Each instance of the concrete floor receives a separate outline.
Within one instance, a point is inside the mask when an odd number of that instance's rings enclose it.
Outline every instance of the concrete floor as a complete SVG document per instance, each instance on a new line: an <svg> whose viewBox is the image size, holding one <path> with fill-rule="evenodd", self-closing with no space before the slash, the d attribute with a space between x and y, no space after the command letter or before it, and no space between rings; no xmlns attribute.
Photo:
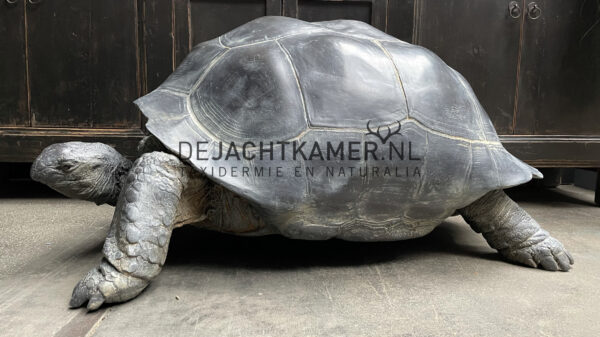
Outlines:
<svg viewBox="0 0 600 337"><path fill-rule="evenodd" d="M318 242L292 241L280 237L242 238L205 232L192 228L181 228L174 232L168 261L161 274L137 299L87 314L85 309L70 310L67 306L73 286L91 268L99 262L101 248L113 211L112 207L58 198L3 198L0 203L0 336L184 336L528 336L600 336L600 208L593 206L593 192L570 186L563 186L557 189L513 191L512 196L570 250L576 261L574 269L567 273L547 272L507 263L458 217L450 218L427 237L403 242L362 244L338 241Z"/></svg>

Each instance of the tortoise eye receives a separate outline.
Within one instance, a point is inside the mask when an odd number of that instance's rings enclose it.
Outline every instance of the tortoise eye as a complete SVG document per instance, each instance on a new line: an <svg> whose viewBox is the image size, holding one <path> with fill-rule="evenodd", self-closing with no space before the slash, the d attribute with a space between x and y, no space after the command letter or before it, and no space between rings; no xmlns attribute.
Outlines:
<svg viewBox="0 0 600 337"><path fill-rule="evenodd" d="M68 171L70 170L74 167L73 163L64 161L66 162L62 162L56 167L60 170L63 171Z"/></svg>

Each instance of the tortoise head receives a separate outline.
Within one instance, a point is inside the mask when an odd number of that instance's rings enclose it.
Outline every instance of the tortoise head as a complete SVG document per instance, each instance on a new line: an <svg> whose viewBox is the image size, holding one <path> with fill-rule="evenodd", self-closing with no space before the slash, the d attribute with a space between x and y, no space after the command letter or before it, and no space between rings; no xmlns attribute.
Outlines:
<svg viewBox="0 0 600 337"><path fill-rule="evenodd" d="M92 201L98 204L106 203L115 205L120 191L121 181L131 167L131 162L125 158L110 146L100 143L66 142L51 145L44 149L32 164L31 173L32 179L45 184L68 197Z"/></svg>

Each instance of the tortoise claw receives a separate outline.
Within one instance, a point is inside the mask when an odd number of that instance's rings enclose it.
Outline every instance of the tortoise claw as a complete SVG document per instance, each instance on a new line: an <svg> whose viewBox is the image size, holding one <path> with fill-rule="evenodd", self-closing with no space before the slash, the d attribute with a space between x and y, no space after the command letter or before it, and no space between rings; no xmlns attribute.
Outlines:
<svg viewBox="0 0 600 337"><path fill-rule="evenodd" d="M88 300L87 308L90 312L91 311L97 310L104 302L105 300L103 295L99 292L92 294L92 297Z"/></svg>
<svg viewBox="0 0 600 337"><path fill-rule="evenodd" d="M571 265L575 262L572 257L559 241L549 236L542 241L529 246L520 247L516 249L502 251L503 255L509 260L534 267L540 267L543 269L551 271L567 271L571 269Z"/></svg>
<svg viewBox="0 0 600 337"><path fill-rule="evenodd" d="M72 308L78 308L88 302L87 306L88 310L95 310L99 308L104 301L104 297L99 290L99 284L104 280L104 276L102 275L100 267L97 267L88 272L88 273L83 279L78 282L73 291L69 306Z"/></svg>
<svg viewBox="0 0 600 337"><path fill-rule="evenodd" d="M113 303L126 301L136 296L148 285L148 281L133 277L122 273L117 270L110 264L104 260L99 266L91 270L82 280L78 282L73 291L69 306L72 308L79 308L87 302L87 309L91 311L96 310L104 303Z"/></svg>

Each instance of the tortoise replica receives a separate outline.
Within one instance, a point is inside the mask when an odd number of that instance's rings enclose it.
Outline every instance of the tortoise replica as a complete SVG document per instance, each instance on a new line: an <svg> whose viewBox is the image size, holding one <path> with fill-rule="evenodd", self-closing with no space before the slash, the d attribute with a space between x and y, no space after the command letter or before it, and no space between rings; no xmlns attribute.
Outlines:
<svg viewBox="0 0 600 337"><path fill-rule="evenodd" d="M187 224L197 224L208 229L242 235L281 234L290 238L320 240L335 238L357 241L401 240L425 236L450 215L459 214L508 260L549 270L569 270L573 260L567 251L501 190L543 176L536 170L505 151L490 121L465 79L427 49L402 42L364 23L344 20L310 23L283 17L263 17L248 23L216 39L199 44L160 87L135 102L148 119L147 128L157 141L146 138L140 145L144 153L133 164L109 146L99 143L70 142L52 145L45 149L32 166L31 177L70 197L117 205L104 248L105 259L76 285L69 306L96 309L103 303L121 302L136 297L159 273L165 260L172 229ZM153 142L165 148L152 152Z"/></svg>

